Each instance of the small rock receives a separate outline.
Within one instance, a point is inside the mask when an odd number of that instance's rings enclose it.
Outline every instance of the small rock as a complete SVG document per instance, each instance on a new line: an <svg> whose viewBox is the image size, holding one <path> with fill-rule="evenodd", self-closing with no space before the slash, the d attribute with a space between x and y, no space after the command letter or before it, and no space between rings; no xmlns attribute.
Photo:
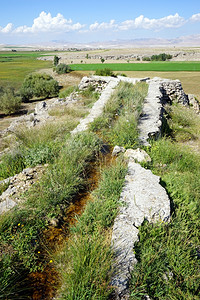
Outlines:
<svg viewBox="0 0 200 300"><path fill-rule="evenodd" d="M118 146L116 145L113 150L112 152L112 156L116 156L120 153L124 153L125 152L125 148L123 147Z"/></svg>
<svg viewBox="0 0 200 300"><path fill-rule="evenodd" d="M127 149L125 153L124 152L124 157L128 159L133 159L138 162L151 162L151 158L150 157L143 149L137 148L136 150L132 149Z"/></svg>
<svg viewBox="0 0 200 300"><path fill-rule="evenodd" d="M200 105L198 101L199 100L196 100L195 96L192 94L188 94L189 102L190 105L192 106L196 113L199 113L200 109Z"/></svg>

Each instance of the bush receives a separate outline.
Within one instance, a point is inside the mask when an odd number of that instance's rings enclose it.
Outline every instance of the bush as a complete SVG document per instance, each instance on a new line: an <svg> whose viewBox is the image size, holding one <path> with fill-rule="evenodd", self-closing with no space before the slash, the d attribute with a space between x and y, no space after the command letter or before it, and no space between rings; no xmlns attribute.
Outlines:
<svg viewBox="0 0 200 300"><path fill-rule="evenodd" d="M96 70L95 75L102 76L109 76L116 77L116 76L111 69L107 68L102 69Z"/></svg>
<svg viewBox="0 0 200 300"><path fill-rule="evenodd" d="M21 97L17 96L13 88L5 88L7 89L2 89L2 91L0 94L0 109L3 113L8 114L14 113L20 109L21 105Z"/></svg>
<svg viewBox="0 0 200 300"><path fill-rule="evenodd" d="M57 65L55 69L56 73L58 74L62 74L69 73L71 71L70 66L62 63L58 65Z"/></svg>
<svg viewBox="0 0 200 300"><path fill-rule="evenodd" d="M151 61L151 58L150 57L146 57L146 56L141 59L144 61Z"/></svg>
<svg viewBox="0 0 200 300"><path fill-rule="evenodd" d="M54 78L49 75L45 74L31 74L26 77L23 83L20 91L22 98L23 101L28 101L32 98L35 97L37 98L44 97L44 98L57 96L59 91L59 86L57 81L53 79Z"/></svg>
<svg viewBox="0 0 200 300"><path fill-rule="evenodd" d="M152 61L165 61L172 58L172 55L166 54L167 53L162 53L158 55L152 55L151 58Z"/></svg>

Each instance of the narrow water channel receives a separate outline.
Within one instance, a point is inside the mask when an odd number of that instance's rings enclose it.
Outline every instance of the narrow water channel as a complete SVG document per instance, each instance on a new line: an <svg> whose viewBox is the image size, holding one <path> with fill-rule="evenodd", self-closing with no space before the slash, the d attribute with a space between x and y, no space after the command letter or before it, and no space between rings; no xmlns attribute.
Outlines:
<svg viewBox="0 0 200 300"><path fill-rule="evenodd" d="M114 159L109 150L106 146L103 153L99 156L95 162L91 162L90 169L87 180L87 184L86 188L77 195L66 211L63 217L62 224L57 227L50 226L47 230L45 230L41 239L43 245L43 249L39 255L41 255L41 260L44 260L46 265L44 268L43 272L39 272L31 273L28 277L28 284L31 289L29 294L28 299L35 300L48 300L53 299L59 286L59 275L51 259L51 254L55 253L59 253L62 249L63 245L66 240L70 238L70 227L74 225L77 219L75 218L83 212L84 208L88 202L92 199L91 193L97 186L100 176L100 172L102 168L111 164Z"/></svg>

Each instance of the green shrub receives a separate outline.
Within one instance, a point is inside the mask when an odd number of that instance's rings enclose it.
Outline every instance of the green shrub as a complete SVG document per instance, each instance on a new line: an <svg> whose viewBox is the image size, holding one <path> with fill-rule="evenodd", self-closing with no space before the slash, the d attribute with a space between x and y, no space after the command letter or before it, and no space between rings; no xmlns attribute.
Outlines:
<svg viewBox="0 0 200 300"><path fill-rule="evenodd" d="M0 94L0 111L1 111L5 114L9 114L17 112L20 109L21 105L21 101L22 101L21 97L17 96L13 88L6 88L5 90L4 88Z"/></svg>
<svg viewBox="0 0 200 300"><path fill-rule="evenodd" d="M55 70L57 74L62 74L69 73L71 71L70 66L63 63L59 64L55 67Z"/></svg>
<svg viewBox="0 0 200 300"><path fill-rule="evenodd" d="M164 53L162 53L158 55L152 55L151 57L151 61L164 61L168 60L172 58L172 55Z"/></svg>
<svg viewBox="0 0 200 300"><path fill-rule="evenodd" d="M146 56L141 59L144 61L151 61L151 58Z"/></svg>
<svg viewBox="0 0 200 300"><path fill-rule="evenodd" d="M111 69L107 68L103 68L105 69L98 69L95 71L95 75L102 76L109 76L116 77L116 76Z"/></svg>
<svg viewBox="0 0 200 300"><path fill-rule="evenodd" d="M43 97L44 98L57 96L59 91L59 87L58 82L53 79L50 75L44 74L31 74L26 77L21 87L20 91L22 98L23 101L28 101L34 97L39 98Z"/></svg>

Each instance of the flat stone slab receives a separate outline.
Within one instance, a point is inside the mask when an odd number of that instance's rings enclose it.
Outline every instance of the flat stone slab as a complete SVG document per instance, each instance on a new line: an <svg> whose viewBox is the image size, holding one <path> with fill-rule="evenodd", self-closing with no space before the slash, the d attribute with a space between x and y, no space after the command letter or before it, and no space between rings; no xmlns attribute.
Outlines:
<svg viewBox="0 0 200 300"><path fill-rule="evenodd" d="M163 111L162 98L162 94L160 90L160 82L158 81L153 80L149 80L149 85L147 97L145 98L143 107L142 114L140 117L138 126L139 132L139 140L142 145L149 146L148 139L152 137L158 137L161 135L162 117Z"/></svg>
<svg viewBox="0 0 200 300"><path fill-rule="evenodd" d="M146 218L150 222L165 222L169 220L170 216L170 201L164 188L160 184L160 177L154 175L151 171L144 168L139 164L130 159L128 164L128 173L125 178L125 184L121 196L121 200L124 204L115 220L112 236L112 243L115 257L114 260L114 273L111 284L116 290L116 299L128 299L128 282L130 278L130 273L133 269L134 265L137 261L134 254L134 244L138 239L138 228Z"/></svg>

